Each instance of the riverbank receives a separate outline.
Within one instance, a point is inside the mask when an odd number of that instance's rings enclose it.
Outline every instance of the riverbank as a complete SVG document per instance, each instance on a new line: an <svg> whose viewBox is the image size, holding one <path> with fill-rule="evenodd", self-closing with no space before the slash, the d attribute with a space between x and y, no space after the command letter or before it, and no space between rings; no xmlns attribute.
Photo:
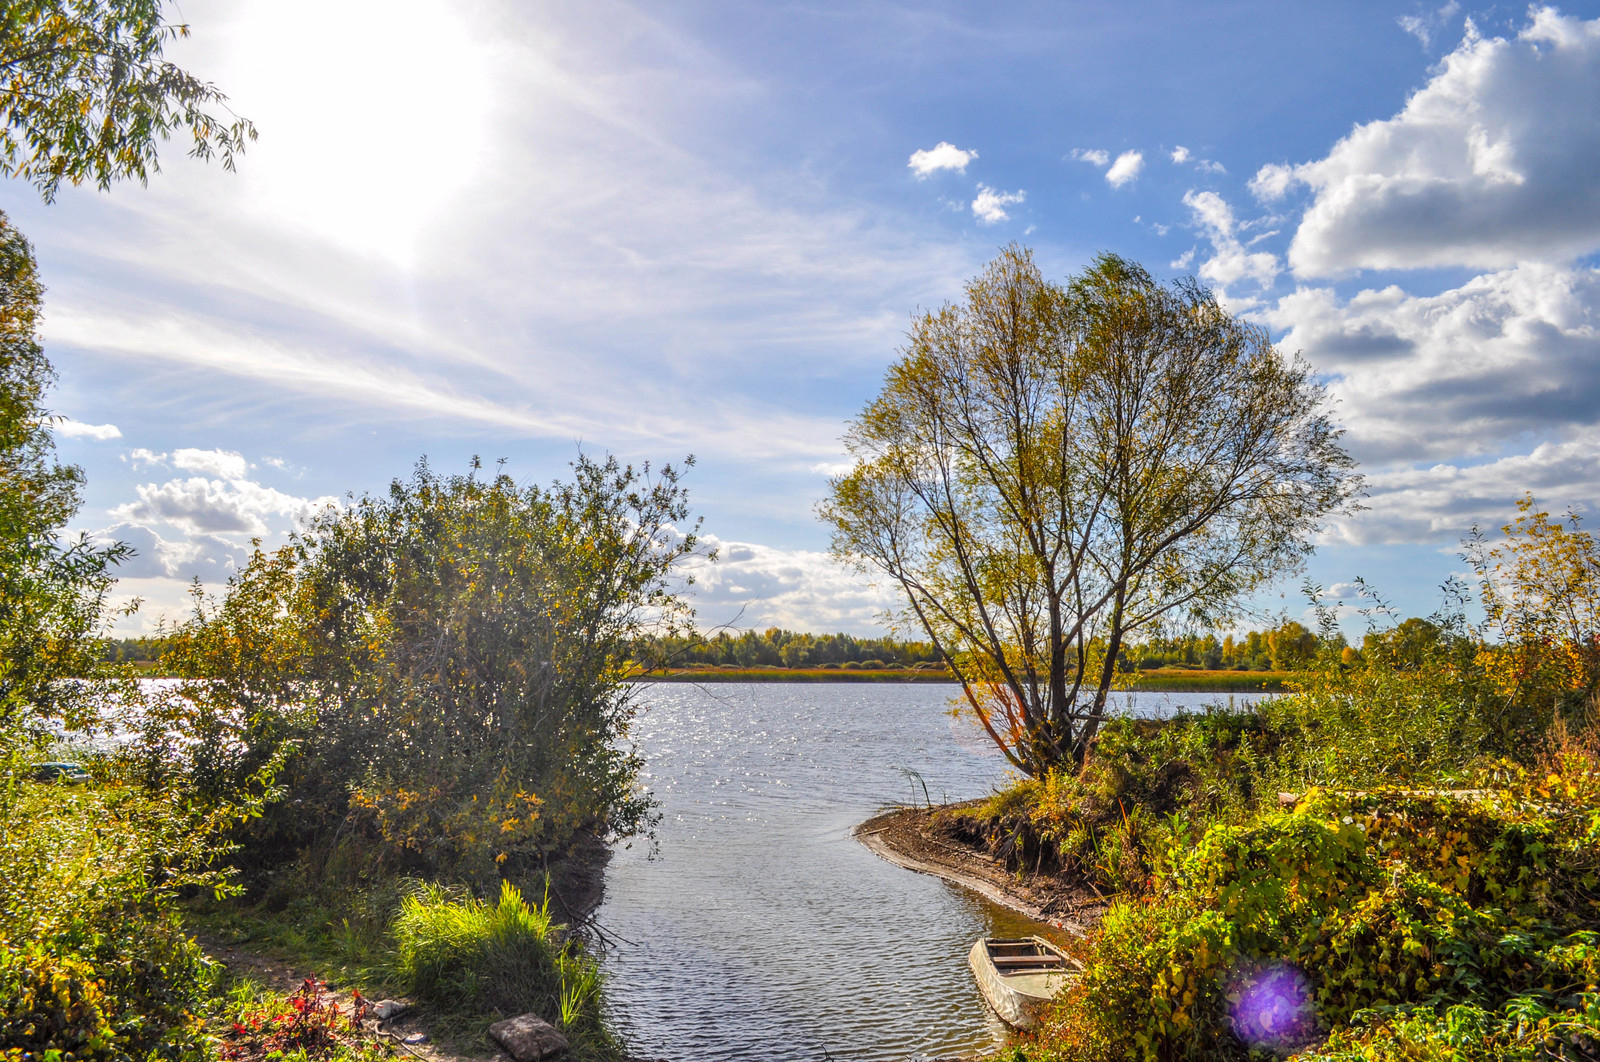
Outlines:
<svg viewBox="0 0 1600 1062"><path fill-rule="evenodd" d="M939 829L937 817L941 811L979 805L982 799L932 808L902 808L880 814L858 825L851 834L877 856L906 869L936 877L982 895L991 902L1074 935L1082 936L1099 921L1106 908L1106 898L1077 882L1069 882L1048 874L1017 873L985 852L951 839Z"/></svg>

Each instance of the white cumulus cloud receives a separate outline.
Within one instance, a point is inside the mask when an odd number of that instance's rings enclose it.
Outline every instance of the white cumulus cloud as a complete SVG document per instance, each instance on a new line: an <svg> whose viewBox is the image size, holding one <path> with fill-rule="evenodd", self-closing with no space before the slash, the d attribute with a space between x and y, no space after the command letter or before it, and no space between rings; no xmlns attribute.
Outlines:
<svg viewBox="0 0 1600 1062"><path fill-rule="evenodd" d="M1009 215L1004 208L1024 201L1026 192L1022 190L1014 192L1001 192L980 184L978 188L978 194L971 204L971 210L982 224L994 224L1008 219Z"/></svg>
<svg viewBox="0 0 1600 1062"><path fill-rule="evenodd" d="M147 448L137 447L124 456L123 460L130 462L133 468L140 469L167 464L169 456L166 452L158 453Z"/></svg>
<svg viewBox="0 0 1600 1062"><path fill-rule="evenodd" d="M1438 461L1502 452L1509 440L1600 429L1600 270L1530 263L1478 277L1436 295L1414 296L1395 286L1364 290L1342 302L1331 289L1302 287L1262 315L1270 324L1287 330L1282 342L1288 349L1301 349L1319 370L1337 376L1331 386L1358 454L1374 460Z"/></svg>
<svg viewBox="0 0 1600 1062"><path fill-rule="evenodd" d="M181 529L190 535L206 533L265 535L271 530L267 516L285 517L296 524L303 524L319 511L336 501L330 497L311 499L290 495L246 479L220 480L196 476L185 479L172 479L163 484L141 484L135 489L139 499L112 510L113 515L125 521L145 523L163 521Z"/></svg>
<svg viewBox="0 0 1600 1062"><path fill-rule="evenodd" d="M1257 199L1263 202L1274 202L1284 197L1295 180L1295 171L1291 166L1273 163L1264 165L1248 183L1248 188Z"/></svg>
<svg viewBox="0 0 1600 1062"><path fill-rule="evenodd" d="M918 179L923 179L938 171L949 170L964 172L969 162L978 157L977 150L963 150L948 142L941 141L934 148L915 151L909 158L908 165Z"/></svg>
<svg viewBox="0 0 1600 1062"><path fill-rule="evenodd" d="M112 424L94 425L81 422L68 418L63 418L53 426L54 432L68 438L86 438L98 441L105 441L121 438L122 434L119 428Z"/></svg>
<svg viewBox="0 0 1600 1062"><path fill-rule="evenodd" d="M217 535L203 533L176 539L167 539L153 529L137 523L119 523L91 533L91 538L100 543L120 542L132 547L135 553L114 569L118 578L176 578L187 582L196 577L207 583L220 582L247 563L250 550Z"/></svg>
<svg viewBox="0 0 1600 1062"><path fill-rule="evenodd" d="M1097 167L1104 168L1110 164L1110 156L1107 151L1100 149L1073 149L1070 155L1075 160L1087 162Z"/></svg>
<svg viewBox="0 0 1600 1062"><path fill-rule="evenodd" d="M172 451L171 462L176 468L226 479L242 479L248 474L249 464L241 454L231 451L183 448Z"/></svg>
<svg viewBox="0 0 1600 1062"><path fill-rule="evenodd" d="M1191 154L1187 148L1181 145L1176 147L1171 151L1170 156L1173 163L1180 164L1187 162Z"/></svg>
<svg viewBox="0 0 1600 1062"><path fill-rule="evenodd" d="M1430 81L1393 118L1362 124L1337 143L1325 158L1291 168L1265 166L1252 182L1252 190L1269 199L1280 195L1295 181L1307 185L1315 195L1290 246L1289 263L1300 276L1332 276L1356 270L1434 267L1504 268L1529 259L1569 259L1600 248L1600 195L1596 195L1595 160L1600 158L1600 122L1595 121L1594 101L1600 100L1600 20L1585 21L1539 7L1515 38L1482 37L1470 26L1462 43L1441 61Z"/></svg>
<svg viewBox="0 0 1600 1062"><path fill-rule="evenodd" d="M1280 271L1279 259L1268 251L1250 251L1240 238L1240 226L1227 202L1214 192L1196 192L1191 190L1184 195L1183 201L1190 209L1195 224L1212 244L1214 254L1201 263L1198 272L1200 277L1217 285L1225 293L1228 286L1246 279L1254 280L1263 288L1271 286Z"/></svg>
<svg viewBox="0 0 1600 1062"><path fill-rule="evenodd" d="M820 632L882 628L882 614L898 606L898 598L885 587L874 587L869 580L834 561L830 554L821 551L787 550L751 543L727 542L705 535L707 544L717 549L719 558L715 563L700 563L695 570L694 600L702 623L716 624L737 621L740 626L759 628L775 626Z"/></svg>
<svg viewBox="0 0 1600 1062"><path fill-rule="evenodd" d="M1545 442L1524 453L1516 453L1478 463L1456 461L1378 471L1368 476L1367 511L1334 521L1330 537L1354 544L1434 542L1446 547L1459 542L1474 524L1492 531L1514 515L1514 500L1531 491L1541 502L1559 510L1573 504L1592 510L1600 499L1600 434L1590 431L1568 440Z"/></svg>
<svg viewBox="0 0 1600 1062"><path fill-rule="evenodd" d="M1105 175L1106 180L1112 187L1119 188L1135 180L1143 168L1143 154L1135 149L1121 153L1112 164Z"/></svg>

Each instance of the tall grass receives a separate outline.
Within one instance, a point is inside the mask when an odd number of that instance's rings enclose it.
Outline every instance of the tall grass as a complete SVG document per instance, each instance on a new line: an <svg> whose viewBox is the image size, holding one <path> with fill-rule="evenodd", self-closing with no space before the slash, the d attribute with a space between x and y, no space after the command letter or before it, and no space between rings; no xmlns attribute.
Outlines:
<svg viewBox="0 0 1600 1062"><path fill-rule="evenodd" d="M563 937L562 926L552 925L547 900L529 905L515 886L503 881L498 901L488 904L460 891L425 882L404 898L394 925L397 971L406 988L435 1007L460 1014L511 1016L533 1011L568 1034L579 1060L620 1057L620 1049L602 1022L600 992L602 980L596 963Z"/></svg>

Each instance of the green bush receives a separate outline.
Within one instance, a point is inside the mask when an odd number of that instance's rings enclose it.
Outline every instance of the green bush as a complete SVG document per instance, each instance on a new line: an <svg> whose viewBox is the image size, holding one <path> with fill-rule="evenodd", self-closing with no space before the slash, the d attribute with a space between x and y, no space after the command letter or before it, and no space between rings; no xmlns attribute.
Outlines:
<svg viewBox="0 0 1600 1062"><path fill-rule="evenodd" d="M1337 617L1321 605L1322 648L1303 672L1288 683L1293 694L1264 704L1261 710L1281 729L1295 730L1297 738L1283 757L1283 775L1296 789L1307 785L1361 788L1384 786L1460 786L1481 775L1497 757L1527 758L1538 746L1551 720L1501 691L1487 669L1482 632L1470 626L1463 611L1464 587L1448 584L1452 602L1429 620L1413 618L1388 627L1376 626L1364 637L1361 651L1341 650L1332 637ZM1377 615L1387 618L1388 611L1368 589Z"/></svg>
<svg viewBox="0 0 1600 1062"><path fill-rule="evenodd" d="M1374 1011L1364 1013L1355 1028L1336 1030L1324 1045L1296 1056L1298 1062L1552 1062L1557 1059L1593 1057L1593 1046L1600 1041L1600 996L1588 991L1575 998L1570 1009L1552 1010L1531 997L1519 997L1495 1012L1468 1003L1447 1007L1442 1014L1428 1007L1402 1008L1389 1013Z"/></svg>
<svg viewBox="0 0 1600 1062"><path fill-rule="evenodd" d="M1214 825L1191 850L1169 856L1171 870L1157 893L1113 904L1087 951L1088 971L1063 1000L1038 1057L1162 1060L1245 1057L1249 1050L1240 1034L1254 1030L1257 1046L1286 1052L1332 1029L1329 1059L1456 1058L1443 1050L1453 1036L1491 1051L1542 1021L1552 1037L1589 1035L1597 986L1596 797L1593 775L1575 784L1553 775L1488 802L1382 795L1343 797L1313 794L1295 813L1272 812L1244 825ZM1299 985L1299 1006L1269 1021L1241 1002L1272 977ZM1414 1041L1437 1053L1404 1054L1401 1046ZM1471 1014L1488 1015L1476 1026L1466 1020Z"/></svg>
<svg viewBox="0 0 1600 1062"><path fill-rule="evenodd" d="M177 792L150 793L115 781L79 787L26 783L0 788L0 1055L12 1062L51 1058L54 1050L80 1062L199 1059L205 1055L200 1019L206 1008L215 971L172 914L171 904L179 890L196 887L225 888L227 880L210 866L224 851L215 838L230 816L198 812Z"/></svg>
<svg viewBox="0 0 1600 1062"><path fill-rule="evenodd" d="M678 470L643 470L579 457L571 483L521 487L508 474L440 476L424 463L387 493L324 512L288 546L269 554L258 551L217 602L198 593L193 619L165 634L163 665L196 682L178 685L155 714L147 760L154 772L180 767L204 793L225 793L286 746L295 749L283 776L287 797L240 835L249 867L274 866L308 856L324 879L335 855L355 871L341 886L369 877L414 875L488 885L558 858L579 836L625 837L650 829L653 803L636 783L641 762L626 738L634 715L630 647L646 627L673 628L688 612L675 595L677 566L700 551L693 534L679 534L689 515Z"/></svg>
<svg viewBox="0 0 1600 1062"><path fill-rule="evenodd" d="M133 916L122 921L106 919L98 926L85 920L45 939L0 949L0 1057L9 1062L49 1060L51 1051L82 1062L122 1062L126 1060L194 1062L207 1058L207 1043L201 1024L218 971L172 919Z"/></svg>
<svg viewBox="0 0 1600 1062"><path fill-rule="evenodd" d="M1463 785L1490 763L1497 752L1481 701L1489 696L1480 671L1440 651L1439 658L1414 666L1397 666L1370 652L1353 668L1330 661L1293 682L1294 694L1277 700L1264 709L1281 727L1294 729L1300 736L1292 757L1285 757L1284 767L1304 785L1363 787L1390 785Z"/></svg>

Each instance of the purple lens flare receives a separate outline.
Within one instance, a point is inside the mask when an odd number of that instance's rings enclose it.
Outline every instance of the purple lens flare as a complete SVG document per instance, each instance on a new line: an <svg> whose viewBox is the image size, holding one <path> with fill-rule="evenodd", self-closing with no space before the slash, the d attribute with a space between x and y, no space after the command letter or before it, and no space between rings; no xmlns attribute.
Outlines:
<svg viewBox="0 0 1600 1062"><path fill-rule="evenodd" d="M1249 1046L1284 1054L1315 1039L1319 1032L1313 986L1302 971L1287 963L1274 962L1240 968L1230 979L1227 990L1229 1021L1236 1035Z"/></svg>

